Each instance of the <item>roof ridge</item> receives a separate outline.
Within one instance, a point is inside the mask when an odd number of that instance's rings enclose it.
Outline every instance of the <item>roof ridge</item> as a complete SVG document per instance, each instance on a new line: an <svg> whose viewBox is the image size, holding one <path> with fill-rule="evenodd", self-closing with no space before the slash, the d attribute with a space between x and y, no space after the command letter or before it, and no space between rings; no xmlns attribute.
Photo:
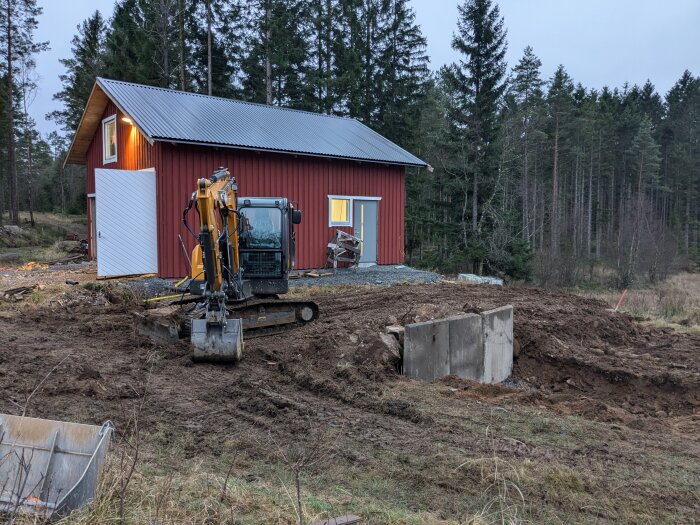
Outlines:
<svg viewBox="0 0 700 525"><path fill-rule="evenodd" d="M119 80L111 79L104 77L97 77L97 81L112 83L117 83L144 88L168 92L173 92L196 97L200 97L210 99L217 99L229 102L233 102L243 104L286 111L302 113L318 116L332 118L348 121L360 122L352 117L347 117L299 109L253 102L236 99L185 91L177 89L166 88L158 86L154 86Z"/></svg>

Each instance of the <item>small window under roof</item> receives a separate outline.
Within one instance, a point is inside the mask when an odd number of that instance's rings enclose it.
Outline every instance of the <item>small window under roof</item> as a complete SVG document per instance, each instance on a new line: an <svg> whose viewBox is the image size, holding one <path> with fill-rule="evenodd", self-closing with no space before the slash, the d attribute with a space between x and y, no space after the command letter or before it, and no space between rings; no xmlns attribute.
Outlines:
<svg viewBox="0 0 700 525"><path fill-rule="evenodd" d="M117 132L116 115L113 115L103 120L103 164L113 163L117 161Z"/></svg>

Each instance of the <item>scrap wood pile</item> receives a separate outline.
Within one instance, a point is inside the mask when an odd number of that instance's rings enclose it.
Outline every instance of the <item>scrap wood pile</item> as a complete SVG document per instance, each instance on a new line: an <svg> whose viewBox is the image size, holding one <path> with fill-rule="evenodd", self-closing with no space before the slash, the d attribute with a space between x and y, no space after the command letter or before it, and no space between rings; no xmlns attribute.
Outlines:
<svg viewBox="0 0 700 525"><path fill-rule="evenodd" d="M0 267L0 270L18 270L22 271L35 270L46 270L51 266L72 263L77 263L83 261L85 258L85 254L80 253L42 263L35 261L31 261L17 267Z"/></svg>
<svg viewBox="0 0 700 525"><path fill-rule="evenodd" d="M1 297L6 300L17 301L23 300L26 295L37 289L41 290L45 288L45 285L40 285L34 284L34 285L18 287L6 290L2 293Z"/></svg>
<svg viewBox="0 0 700 525"><path fill-rule="evenodd" d="M46 264L50 266L52 265L63 264L80 261L86 258L84 252L79 254L72 255L65 257L49 261Z"/></svg>
<svg viewBox="0 0 700 525"><path fill-rule="evenodd" d="M299 279L303 277L317 278L330 276L334 274L331 272L321 272L313 270L303 271L305 270L300 270L293 273L290 273L289 276L290 279Z"/></svg>

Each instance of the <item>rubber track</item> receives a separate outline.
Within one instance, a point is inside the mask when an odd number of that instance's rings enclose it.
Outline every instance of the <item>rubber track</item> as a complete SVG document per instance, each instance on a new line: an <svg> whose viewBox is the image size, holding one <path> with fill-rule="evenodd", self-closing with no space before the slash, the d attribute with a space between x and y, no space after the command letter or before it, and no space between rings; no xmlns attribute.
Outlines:
<svg viewBox="0 0 700 525"><path fill-rule="evenodd" d="M244 338L250 339L274 335L303 326L318 319L319 313L319 309L317 304L311 301L303 301L263 298L265 299L253 299L236 303L228 303L227 308L230 313L235 315L250 309L257 308L261 306L277 307L285 305L293 305L296 310L306 307L311 308L313 315L311 320L307 321L299 319L295 322L273 326L257 328L246 328L244 331ZM187 339L190 335L190 323L185 322L179 336ZM196 309L185 317L190 320L197 318L202 318L197 315L202 313L202 309ZM175 304L188 304L198 301L191 299L181 300Z"/></svg>

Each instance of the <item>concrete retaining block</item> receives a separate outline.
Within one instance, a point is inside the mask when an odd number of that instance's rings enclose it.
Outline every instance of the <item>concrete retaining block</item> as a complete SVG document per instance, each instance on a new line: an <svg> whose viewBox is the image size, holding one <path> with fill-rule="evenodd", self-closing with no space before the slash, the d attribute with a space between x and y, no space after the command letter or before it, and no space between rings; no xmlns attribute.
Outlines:
<svg viewBox="0 0 700 525"><path fill-rule="evenodd" d="M403 359L403 370L405 375L419 379L430 380L448 375L450 364L449 349L450 333L448 320L436 320L406 325Z"/></svg>
<svg viewBox="0 0 700 525"><path fill-rule="evenodd" d="M466 281L475 284L487 284L501 286L504 284L503 279L495 277L485 276L480 276L473 274L458 274L457 281Z"/></svg>
<svg viewBox="0 0 700 525"><path fill-rule="evenodd" d="M511 376L513 363L513 306L505 306L481 313L483 325L484 370L482 383L499 383Z"/></svg>
<svg viewBox="0 0 700 525"><path fill-rule="evenodd" d="M478 314L464 314L440 320L435 320L407 325L405 331L403 358L403 373L410 377L426 380L432 380L451 374L485 383L499 383L511 375L513 360L513 306L507 306Z"/></svg>
<svg viewBox="0 0 700 525"><path fill-rule="evenodd" d="M484 364L484 357L482 339L482 317L476 314L465 314L448 318L449 324L449 340L450 374L456 375L462 378L480 381L483 376Z"/></svg>

